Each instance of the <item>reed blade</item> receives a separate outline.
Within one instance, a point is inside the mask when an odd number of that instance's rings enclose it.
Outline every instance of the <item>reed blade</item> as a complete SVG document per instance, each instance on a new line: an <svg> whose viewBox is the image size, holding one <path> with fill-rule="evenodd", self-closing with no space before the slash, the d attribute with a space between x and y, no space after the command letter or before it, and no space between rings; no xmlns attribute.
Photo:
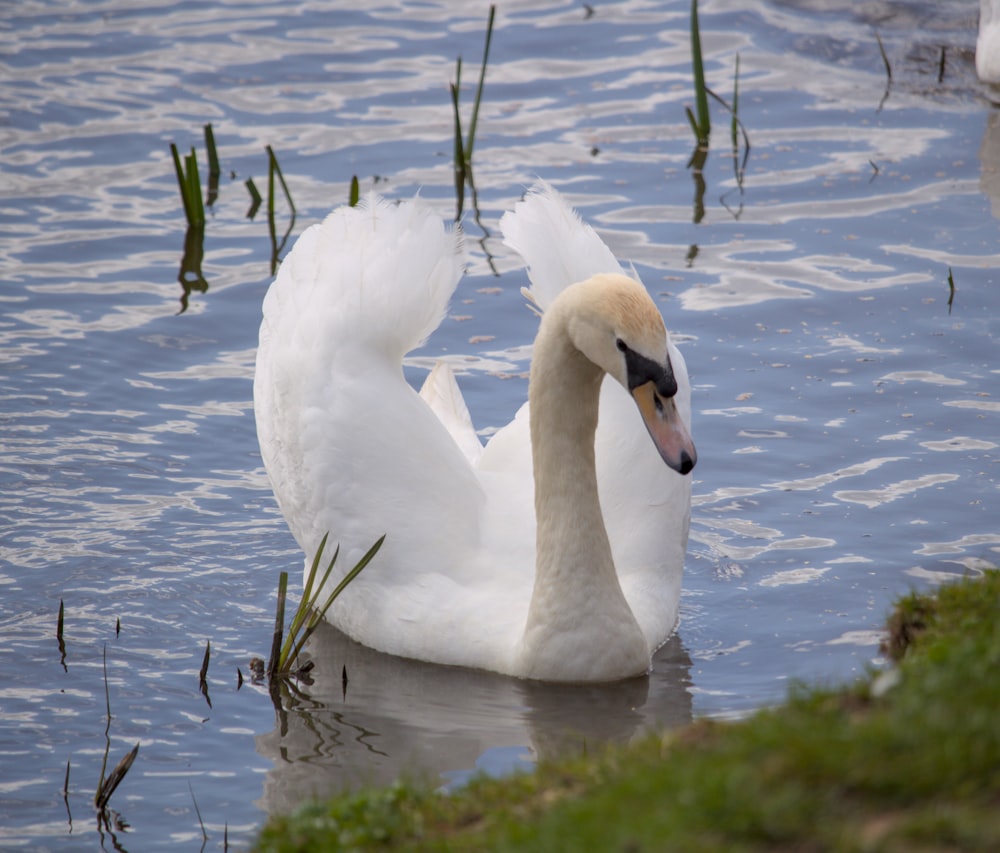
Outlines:
<svg viewBox="0 0 1000 853"><path fill-rule="evenodd" d="M252 178L248 178L244 183L251 198L251 205L246 214L246 218L252 220L256 214L263 200L261 195L256 186Z"/></svg>
<svg viewBox="0 0 1000 853"><path fill-rule="evenodd" d="M478 126L478 118L483 92L495 17L496 8L495 4L490 4L483 55L478 83L469 126L467 141L465 145L464 156L466 160L466 168L471 171L473 150L476 131Z"/></svg>
<svg viewBox="0 0 1000 853"><path fill-rule="evenodd" d="M326 533L321 540L306 577L302 595L281 648L277 670L281 672L287 671L292 659L290 655L292 649L302 627L308 619L308 613L313 604L316 575L330 533ZM316 594L320 591L328 578L339 553L338 547L319 585Z"/></svg>
<svg viewBox="0 0 1000 853"><path fill-rule="evenodd" d="M125 755L102 783L95 797L95 805L99 811L104 811L111 797L133 765L141 744L137 742L130 752Z"/></svg>
<svg viewBox="0 0 1000 853"><path fill-rule="evenodd" d="M892 79L892 72L891 65L889 60L879 33L875 30L875 35L877 43L887 76L887 80L891 83Z"/></svg>
<svg viewBox="0 0 1000 853"><path fill-rule="evenodd" d="M200 178L195 150L193 146L190 152L185 158L186 181L188 194L195 219L192 224L198 227L203 227L205 222L204 203L202 198Z"/></svg>
<svg viewBox="0 0 1000 853"><path fill-rule="evenodd" d="M454 177L456 196L456 211L455 222L460 221L464 208L464 192L466 180L466 160L462 135L462 128L459 101L461 62L460 57L457 61L456 82L450 85L450 89L453 109L454 137Z"/></svg>
<svg viewBox="0 0 1000 853"><path fill-rule="evenodd" d="M211 648L210 641L207 641L202 664L199 675L199 680L204 683L206 680L210 659Z"/></svg>
<svg viewBox="0 0 1000 853"><path fill-rule="evenodd" d="M697 119L697 130L696 135L700 145L707 146L711 129L710 117L708 107L707 88L705 80L698 12L698 0L692 0L691 9L691 45Z"/></svg>
<svg viewBox="0 0 1000 853"><path fill-rule="evenodd" d="M386 538L384 533L370 548L357 564L347 573L327 599L321 608L313 610L313 614L294 647L289 657L289 662L294 662L311 635L322 621L325 615L334 602L344 590L371 561L377 553Z"/></svg>
<svg viewBox="0 0 1000 853"><path fill-rule="evenodd" d="M219 178L221 173L212 125L209 123L204 126L204 133L208 165L208 186L206 203L210 209L217 199L218 193Z"/></svg>
<svg viewBox="0 0 1000 853"><path fill-rule="evenodd" d="M278 674L281 651L288 576L288 572L281 572L279 576L279 585L274 630L272 638L272 645L268 663L267 672L268 680L273 681Z"/></svg>
<svg viewBox="0 0 1000 853"><path fill-rule="evenodd" d="M272 247L271 270L272 276L276 272L281 254L294 227L297 213L294 203L276 156L271 146L267 144L266 148L269 159L268 206L268 220L269 230ZM281 240L278 242L275 221L275 176L277 178L290 209L290 217L289 224Z"/></svg>
<svg viewBox="0 0 1000 853"><path fill-rule="evenodd" d="M221 173L217 150L212 125L209 123L204 126L204 131L206 148L209 170L209 177L213 176L217 179Z"/></svg>
<svg viewBox="0 0 1000 853"><path fill-rule="evenodd" d="M194 807L199 823L203 839L203 842L208 840L208 836L202 816L196 799L193 791L193 787L189 779L188 781L189 791L190 791Z"/></svg>
<svg viewBox="0 0 1000 853"><path fill-rule="evenodd" d="M176 145L171 142L170 147L175 169L175 173L188 227L196 225L196 211L191 200L190 195L189 183Z"/></svg>
<svg viewBox="0 0 1000 853"><path fill-rule="evenodd" d="M734 152L738 151L738 121L739 95L739 75L740 57L737 52L735 59L733 94L731 108L731 141Z"/></svg>

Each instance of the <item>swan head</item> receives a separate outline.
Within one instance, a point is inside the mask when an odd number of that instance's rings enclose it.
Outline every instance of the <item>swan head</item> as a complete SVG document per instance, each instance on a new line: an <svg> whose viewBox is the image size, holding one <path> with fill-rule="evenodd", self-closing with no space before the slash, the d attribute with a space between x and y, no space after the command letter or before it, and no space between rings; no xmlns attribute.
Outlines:
<svg viewBox="0 0 1000 853"><path fill-rule="evenodd" d="M582 354L621 384L633 397L652 440L664 462L679 474L686 475L693 469L697 459L696 449L676 405L678 386L669 354L667 333L660 312L644 287L633 279L620 274L600 274L563 291L572 304L569 322L570 336Z"/></svg>

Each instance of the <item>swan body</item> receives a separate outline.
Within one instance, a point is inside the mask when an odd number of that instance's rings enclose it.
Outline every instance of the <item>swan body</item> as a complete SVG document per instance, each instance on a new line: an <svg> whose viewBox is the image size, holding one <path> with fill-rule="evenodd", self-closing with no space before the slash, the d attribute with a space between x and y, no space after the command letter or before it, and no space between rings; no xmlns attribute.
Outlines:
<svg viewBox="0 0 1000 853"><path fill-rule="evenodd" d="M995 83L1000 82L1000 0L980 0L980 16L975 59L977 74L982 81Z"/></svg>
<svg viewBox="0 0 1000 853"><path fill-rule="evenodd" d="M690 477L696 454L690 438L690 392L684 360L668 338L659 311L641 284L625 273L604 244L548 185L540 183L500 222L506 241L527 263L532 288L526 293L543 313L532 356L528 403L482 447L452 372L439 363L417 394L404 379L401 359L437 328L462 272L462 241L419 199L393 206L373 195L359 208L340 208L302 234L266 295L253 390L260 450L280 508L300 546L311 558L326 531L341 545L340 565L350 568L381 533L388 534L375 560L352 582L326 615L338 628L367 646L406 657L553 681L608 681L647 673L652 653L675 629L690 509Z"/></svg>

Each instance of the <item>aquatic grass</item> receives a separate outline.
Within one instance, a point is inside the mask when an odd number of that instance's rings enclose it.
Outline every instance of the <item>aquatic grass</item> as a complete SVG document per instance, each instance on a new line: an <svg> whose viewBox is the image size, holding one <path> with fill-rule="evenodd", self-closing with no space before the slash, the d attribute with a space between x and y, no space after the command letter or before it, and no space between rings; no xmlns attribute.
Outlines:
<svg viewBox="0 0 1000 853"><path fill-rule="evenodd" d="M702 51L697 0L692 0L691 13L691 43L693 82L697 115L688 107L684 108L697 144L696 153L692 155L689 167L695 162L704 163L704 157L698 158L697 151L704 148L707 154L711 131L711 121L708 103L709 96L730 113L730 137L734 155L734 162L738 162L741 135L744 152L742 161L737 169L737 179L740 185L750 150L749 136L739 114L739 91L740 57L737 53L735 58L732 103L727 102L707 86Z"/></svg>
<svg viewBox="0 0 1000 853"><path fill-rule="evenodd" d="M191 148L190 154L186 155L182 163L176 144L171 143L170 147L175 169L178 186L189 229L194 228L203 228L205 224L205 214L201 191L201 186L195 149Z"/></svg>
<svg viewBox="0 0 1000 853"><path fill-rule="evenodd" d="M456 221L460 220L464 209L465 187L468 186L473 195L478 221L478 206L475 201L476 193L473 171L473 153L481 103L483 94L496 10L495 4L490 4L484 46L477 88L470 119L467 138L463 141L460 101L462 62L461 56L457 57L456 64L455 82L450 84L450 91L453 110L454 144L454 167L456 198Z"/></svg>
<svg viewBox="0 0 1000 853"><path fill-rule="evenodd" d="M294 227L297 213L295 205L275 154L271 146L267 144L266 149L268 156L268 184L267 213L269 232L272 250L271 259L271 275L276 273L281 254ZM276 178L282 190L290 211L290 217L288 226L282 238L278 242L275 218L275 202L276 198L275 183Z"/></svg>
<svg viewBox="0 0 1000 853"><path fill-rule="evenodd" d="M748 133L739 115L739 88L740 56L737 52L735 59L732 105L725 105L731 113L730 134L733 154L734 170L738 187L742 193L746 166L749 158L751 147ZM743 144L743 155L740 159L740 139L741 135Z"/></svg>
<svg viewBox="0 0 1000 853"><path fill-rule="evenodd" d="M60 599L57 621L56 634L57 641L60 654L60 664L65 671L69 671L66 664L66 647L64 639L64 600Z"/></svg>
<svg viewBox="0 0 1000 853"><path fill-rule="evenodd" d="M693 221L696 225L703 220L705 213L704 196L707 186L703 173L708 158L711 129L711 119L708 101L710 97L730 112L730 137L736 189L742 198L735 212L726 201L726 194L720 201L737 219L742 211L742 199L746 169L751 149L749 135L739 115L740 75L740 55L735 57L732 103L728 103L707 86L701 38L698 0L692 0L690 14L690 43L692 59L692 73L695 98L695 110L685 106L685 113L695 138L695 147L687 163L695 183ZM689 252L689 261L693 258Z"/></svg>
<svg viewBox="0 0 1000 853"><path fill-rule="evenodd" d="M273 683L281 669L281 651L285 617L285 610L287 595L288 572L282 571L279 575L275 618L271 648L266 669L268 680Z"/></svg>
<svg viewBox="0 0 1000 853"><path fill-rule="evenodd" d="M891 65L881 38L877 30L875 32L875 36L877 44L884 67L888 83L891 83L893 75Z"/></svg>
<svg viewBox="0 0 1000 853"><path fill-rule="evenodd" d="M208 166L208 189L206 203L208 207L212 207L218 196L219 179L221 172L212 125L209 123L204 126L204 134Z"/></svg>
<svg viewBox="0 0 1000 853"><path fill-rule="evenodd" d="M441 796L432 784L404 781L303 806L295 816L272 818L257 843L257 851L357 849L418 849L423 851L534 850L955 850L984 851L1000 850L1000 728L996 723L1000 683L990 676L1000 664L1000 573L988 570L982 578L968 578L941 587L934 596L914 596L899 605L906 614L922 613L923 629L911 636L901 654L896 684L883 693L875 692L876 672L840 690L794 687L785 703L733 724L704 719L679 729L541 764L535 772L502 779L480 778L452 796Z"/></svg>
<svg viewBox="0 0 1000 853"><path fill-rule="evenodd" d="M246 218L251 220L254 218L262 203L263 199L254 182L252 177L245 180L244 184L251 198L251 204L246 214Z"/></svg>
<svg viewBox="0 0 1000 853"><path fill-rule="evenodd" d="M949 296L947 304L949 316L951 314L956 290L954 279L951 267L949 265L947 280L949 287Z"/></svg>
<svg viewBox="0 0 1000 853"><path fill-rule="evenodd" d="M190 293L195 292L207 292L209 285L201 270L204 254L205 218L205 205L211 207L218 197L221 168L212 125L207 123L203 128L208 164L208 185L207 200L203 200L196 152L194 147L182 158L175 143L170 144L177 182L188 226L178 279L182 287L180 314L187 310ZM271 275L276 272L280 256L294 228L297 212L295 204L273 148L267 144L268 177L267 217L271 247ZM275 218L279 186L290 212L288 226L279 240ZM264 200L251 177L244 182L251 199L246 218L253 219Z"/></svg>
<svg viewBox="0 0 1000 853"><path fill-rule="evenodd" d="M67 814L67 818L69 826L69 831L72 832L73 824L72 814L69 802L69 789L70 771L71 763L68 758L66 765L63 787L61 791L65 809Z"/></svg>
<svg viewBox="0 0 1000 853"><path fill-rule="evenodd" d="M884 91L876 112L880 112L889 97L893 78L891 65L881 38L877 30L874 34L886 74L886 82Z"/></svg>
<svg viewBox="0 0 1000 853"><path fill-rule="evenodd" d="M699 148L707 148L711 131L711 122L708 107L708 91L705 80L698 12L698 0L692 0L690 16L690 35L692 58L693 79L695 94L696 116L689 107L685 108L687 116Z"/></svg>
<svg viewBox="0 0 1000 853"><path fill-rule="evenodd" d="M106 778L102 778L95 796L95 805L99 813L105 811L112 796L131 768L139 751L140 745L138 741L129 752L125 754L113 770Z"/></svg>
<svg viewBox="0 0 1000 853"><path fill-rule="evenodd" d="M127 753L120 760L110 774L105 775L110 751L110 728L112 717L110 705L110 697L107 677L106 650L105 645L102 658L106 706L105 747L99 779L94 798L94 803L99 815L104 815L111 797L131 768L138 753L140 746L139 742ZM67 781L69 771L67 765Z"/></svg>
<svg viewBox="0 0 1000 853"><path fill-rule="evenodd" d="M188 780L188 785L196 815L198 819L199 824L203 840L203 846L209 839L201 813L194 793L192 784L190 780Z"/></svg>
<svg viewBox="0 0 1000 853"><path fill-rule="evenodd" d="M354 175L351 180L349 190L348 205L351 207L355 207L359 203L360 197L360 189L358 179L356 175Z"/></svg>
<svg viewBox="0 0 1000 853"><path fill-rule="evenodd" d="M496 8L495 4L490 4L479 78L468 131L468 138L464 150L464 155L468 168L471 174L473 150L478 126L478 120L484 87L485 79L494 24Z"/></svg>
<svg viewBox="0 0 1000 853"><path fill-rule="evenodd" d="M209 708L213 708L209 694L207 679L207 673L209 665L211 650L210 641L206 641L206 645L202 665L199 674L199 689L205 698Z"/></svg>
<svg viewBox="0 0 1000 853"><path fill-rule="evenodd" d="M738 134L739 124L738 117L739 95L739 79L740 57L738 52L735 57L734 72L734 81L732 103L730 130L731 142L734 152L738 150Z"/></svg>
<svg viewBox="0 0 1000 853"><path fill-rule="evenodd" d="M339 556L339 545L335 550L318 584L317 577L329 536L329 532L323 536L306 577L302 597L289 625L287 634L283 636L284 616L288 576L287 572L280 572L275 624L267 670L269 681L273 682L276 678L302 673L303 667L295 667L300 653L308 640L317 628L334 602L347 587L373 559L386 539L384 533L320 604L320 597L331 575Z"/></svg>

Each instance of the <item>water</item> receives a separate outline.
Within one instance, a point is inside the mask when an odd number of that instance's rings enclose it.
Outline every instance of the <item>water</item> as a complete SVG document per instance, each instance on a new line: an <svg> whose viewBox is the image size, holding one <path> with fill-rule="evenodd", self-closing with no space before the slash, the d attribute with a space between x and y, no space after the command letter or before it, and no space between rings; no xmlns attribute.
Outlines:
<svg viewBox="0 0 1000 853"><path fill-rule="evenodd" d="M23 3L3 16L0 100L0 396L0 847L34 849L202 847L199 810L212 848L247 846L266 815L311 795L415 772L452 787L479 769L500 773L550 754L705 715L735 716L780 699L792 679L838 683L879 662L877 634L893 597L997 562L997 287L1000 142L994 90L975 81L975 2L852 3L829 0L703 2L701 18L710 86L730 98L735 52L740 52L740 112L752 143L742 195L733 174L726 116L717 108L701 218L690 172L688 4L627 1L604 4L506 3L499 10L475 156L482 223L488 231L538 174L559 185L622 258L632 259L682 342L695 386L696 490L680 635L661 651L650 679L589 689L556 688L384 658L324 630L310 649L321 662L315 682L276 714L265 689L236 680L268 648L278 571L296 572L301 558L274 505L257 452L250 391L260 303L270 278L271 245L262 215L246 220L248 176L266 193L266 144L276 151L298 208L294 234L345 198L352 173L395 199L420 191L447 215L454 209L448 84L461 53L467 122L487 10L450 2L385 4L143 3ZM524 309L516 261L467 217L475 261L440 332L407 366L415 382L436 357L455 358L476 425L488 433L522 402L532 321ZM204 153L201 126L213 125L224 173L206 232L202 270L209 290L184 294L177 280L186 235L167 144ZM92 801L106 747L109 768L138 741L140 753L110 804L119 823L97 830ZM60 599L65 602L65 655L54 637ZM212 643L206 697L197 684L207 642ZM888 87L875 30L893 66Z"/></svg>

